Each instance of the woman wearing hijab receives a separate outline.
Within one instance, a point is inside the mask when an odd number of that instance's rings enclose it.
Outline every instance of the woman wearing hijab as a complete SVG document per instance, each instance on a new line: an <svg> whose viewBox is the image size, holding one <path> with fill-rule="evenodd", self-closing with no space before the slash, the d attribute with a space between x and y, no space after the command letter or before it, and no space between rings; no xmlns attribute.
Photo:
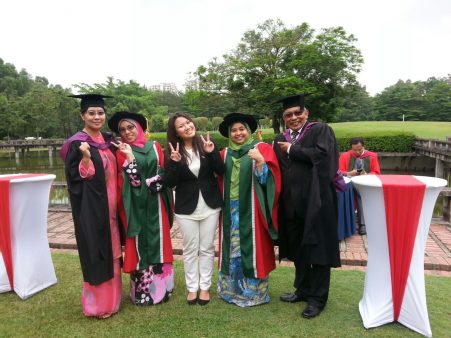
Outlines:
<svg viewBox="0 0 451 338"><path fill-rule="evenodd" d="M196 135L196 129L192 119L187 114L180 112L171 116L168 121L167 136L168 143L167 148L169 160L167 162L164 180L169 187L175 187L175 216L183 236L183 252L186 287L188 291L187 300L188 305L206 305L210 300L209 292L214 262L214 239L220 211L223 203L215 175L222 175L224 171L224 165L220 157L218 149L210 139L208 133L206 137Z"/></svg>
<svg viewBox="0 0 451 338"><path fill-rule="evenodd" d="M108 96L96 94L72 95L71 97L81 98L81 118L84 124L84 128L68 139L63 146L60 153L65 163L65 171L73 217L77 246L84 280L81 300L84 316L106 318L119 311L122 287L120 266L121 254L121 247L119 231L117 220L117 182L115 150L111 143L113 139L111 134L100 132L106 120L106 112L103 99Z"/></svg>
<svg viewBox="0 0 451 338"><path fill-rule="evenodd" d="M117 155L118 175L119 216L126 234L125 250L123 271L130 274L130 297L135 305L152 305L167 301L172 293L174 286L173 260L170 233L170 227L172 223L172 194L170 190L162 188L160 175L164 165L164 157L160 144L155 141L147 141L144 134L147 127L147 121L143 115L126 112L116 112L108 122L110 129L122 136L117 145L118 149Z"/></svg>
<svg viewBox="0 0 451 338"><path fill-rule="evenodd" d="M268 275L275 267L275 258L273 246L273 242L277 237L277 207L281 184L280 171L274 151L270 145L253 139L251 134L257 129L257 122L253 116L237 113L233 113L226 116L219 126L220 133L225 137L229 138L229 146L221 152L226 168L224 176L219 178L224 198L224 205L220 227L220 246L218 292L219 297L227 302L243 307L253 306L269 302L268 287Z"/></svg>

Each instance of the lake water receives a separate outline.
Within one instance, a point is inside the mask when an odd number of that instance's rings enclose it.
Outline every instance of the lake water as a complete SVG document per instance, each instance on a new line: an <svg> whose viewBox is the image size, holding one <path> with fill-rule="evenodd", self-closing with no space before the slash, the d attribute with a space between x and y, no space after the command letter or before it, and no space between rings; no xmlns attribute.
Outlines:
<svg viewBox="0 0 451 338"><path fill-rule="evenodd" d="M33 173L47 173L56 175L55 183L65 183L64 164L62 160L59 156L54 156L49 158L47 150L29 152L24 158L16 159L14 153L0 153L0 174ZM60 186L54 185L51 190L50 201L51 204L67 204L69 203L67 190L65 186ZM409 174L434 177L434 171L428 172L409 172L383 171L384 174ZM442 202L440 197L438 198L434 212L434 217L440 217L442 209Z"/></svg>
<svg viewBox="0 0 451 338"><path fill-rule="evenodd" d="M54 156L49 158L47 149L44 151L39 151L29 152L24 158L16 159L14 153L2 153L0 157L0 174L34 173L42 173L53 174L57 175L54 182L65 182L64 165L62 159L58 156ZM67 190L66 187L60 187L52 186L50 197L50 204L67 204L69 203Z"/></svg>

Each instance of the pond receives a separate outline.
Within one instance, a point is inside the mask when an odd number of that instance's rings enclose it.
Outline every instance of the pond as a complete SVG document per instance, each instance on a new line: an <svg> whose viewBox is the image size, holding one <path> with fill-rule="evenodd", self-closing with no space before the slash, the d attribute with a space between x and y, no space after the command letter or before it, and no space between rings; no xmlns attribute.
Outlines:
<svg viewBox="0 0 451 338"><path fill-rule="evenodd" d="M65 183L64 164L62 160L59 156L54 156L49 158L47 149L40 151L34 151L30 152L24 157L16 159L13 152L6 153L6 152L0 154L0 174L34 173L40 173L55 174L56 176L54 183ZM67 190L65 186L57 185L56 184L52 186L50 197L50 204L68 204L69 202Z"/></svg>

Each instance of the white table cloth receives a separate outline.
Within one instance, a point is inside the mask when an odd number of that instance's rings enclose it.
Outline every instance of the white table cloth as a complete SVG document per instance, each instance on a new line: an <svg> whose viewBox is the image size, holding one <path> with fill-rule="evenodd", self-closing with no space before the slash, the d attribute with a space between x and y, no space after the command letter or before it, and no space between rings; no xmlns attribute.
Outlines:
<svg viewBox="0 0 451 338"><path fill-rule="evenodd" d="M15 175L0 175L0 179L13 176L18 178L11 178L9 194L10 240L9 247L13 270L8 272L13 276L8 276L4 258L0 253L0 292L12 291L9 278L13 279L14 290L20 298L25 299L46 288L56 283L57 281L51 257L47 235L47 220L49 197L52 182L56 176L47 174L29 177L29 174L17 174ZM5 224L0 224L0 231L4 231ZM3 248L3 253L6 257L8 248Z"/></svg>
<svg viewBox="0 0 451 338"><path fill-rule="evenodd" d="M390 261L389 238L387 226L383 187L381 179L383 175L366 175L352 178L353 185L359 192L362 198L364 216L366 221L366 225L368 244L368 261L366 271L363 297L359 304L359 309L365 328L373 328L394 321L394 311L392 285L393 268ZM411 254L410 266L407 264L408 273L403 296L397 321L407 327L428 337L432 336L427 310L424 277L424 252L430 223L435 203L440 192L447 183L444 179L430 177L412 176L425 185L423 201L420 205L418 224ZM395 231L403 231L401 226L392 228L392 241L399 241L394 245L403 245L403 234ZM395 212L402 212L403 199L396 201L399 207ZM405 210L413 212L409 205ZM403 175L398 175L401 182ZM407 250L403 254L408 254Z"/></svg>

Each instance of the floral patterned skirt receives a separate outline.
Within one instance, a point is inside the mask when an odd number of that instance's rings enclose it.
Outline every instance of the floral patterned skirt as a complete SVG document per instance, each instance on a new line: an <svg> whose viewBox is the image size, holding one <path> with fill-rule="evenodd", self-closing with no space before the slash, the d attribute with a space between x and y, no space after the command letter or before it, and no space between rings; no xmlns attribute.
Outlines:
<svg viewBox="0 0 451 338"><path fill-rule="evenodd" d="M229 276L219 272L218 281L218 296L229 303L235 304L241 307L248 307L268 303L270 299L268 293L269 276L262 279L245 277L242 269L240 245L239 230L239 203L235 200L231 200L230 206L231 214L231 225L230 234L231 238L230 251Z"/></svg>
<svg viewBox="0 0 451 338"><path fill-rule="evenodd" d="M243 307L248 307L268 303L270 299L268 293L268 277L262 279L245 277L242 270L240 257L230 259L230 275L226 275L220 272L219 271L218 286L218 296L227 302Z"/></svg>
<svg viewBox="0 0 451 338"><path fill-rule="evenodd" d="M168 301L172 293L174 286L174 272L172 263L160 263L141 270L138 270L132 273L130 277L130 298L135 305L152 305Z"/></svg>

